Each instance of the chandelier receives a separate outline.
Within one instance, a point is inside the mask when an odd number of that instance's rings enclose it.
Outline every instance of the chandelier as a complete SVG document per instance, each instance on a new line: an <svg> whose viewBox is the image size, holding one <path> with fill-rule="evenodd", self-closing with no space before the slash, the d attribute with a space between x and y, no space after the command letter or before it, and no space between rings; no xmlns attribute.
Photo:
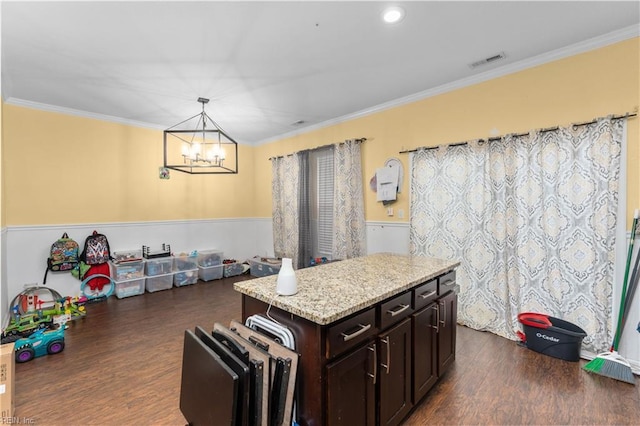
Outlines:
<svg viewBox="0 0 640 426"><path fill-rule="evenodd" d="M202 97L197 99L202 105L201 112L171 127L164 131L164 167L190 174L238 174L238 150L237 143L221 129L219 125L206 114L205 106L210 100Z"/></svg>

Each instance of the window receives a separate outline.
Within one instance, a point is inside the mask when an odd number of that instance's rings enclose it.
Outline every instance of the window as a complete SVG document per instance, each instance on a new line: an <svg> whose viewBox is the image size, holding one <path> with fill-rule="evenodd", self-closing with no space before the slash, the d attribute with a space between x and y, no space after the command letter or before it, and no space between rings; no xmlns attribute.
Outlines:
<svg viewBox="0 0 640 426"><path fill-rule="evenodd" d="M313 257L324 257L331 259L332 252L333 220L333 199L334 183L333 148L326 148L310 152L309 163L310 167L309 180L309 193L311 204L310 218L311 226L312 249Z"/></svg>

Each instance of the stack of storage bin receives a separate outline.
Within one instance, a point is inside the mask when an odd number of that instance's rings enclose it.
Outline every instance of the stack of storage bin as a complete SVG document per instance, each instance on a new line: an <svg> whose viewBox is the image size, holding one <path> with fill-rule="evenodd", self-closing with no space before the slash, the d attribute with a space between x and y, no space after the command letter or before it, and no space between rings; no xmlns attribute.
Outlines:
<svg viewBox="0 0 640 426"><path fill-rule="evenodd" d="M173 256L169 256L165 257L159 257L145 260L146 289L148 292L152 292L169 289L173 286Z"/></svg>
<svg viewBox="0 0 640 426"><path fill-rule="evenodd" d="M198 279L198 257L195 253L190 255L182 255L174 257L174 270L173 281L174 285L178 287L197 283Z"/></svg>
<svg viewBox="0 0 640 426"><path fill-rule="evenodd" d="M224 260L222 251L214 250L205 250L203 251L199 251L197 255L197 265L199 278L204 281L209 281L223 278L223 267L224 269L223 260Z"/></svg>
<svg viewBox="0 0 640 426"><path fill-rule="evenodd" d="M129 250L125 251L114 251L112 256L113 260L109 262L111 275L115 282L115 293L118 298L121 298L143 294L145 290L144 264L141 250Z"/></svg>

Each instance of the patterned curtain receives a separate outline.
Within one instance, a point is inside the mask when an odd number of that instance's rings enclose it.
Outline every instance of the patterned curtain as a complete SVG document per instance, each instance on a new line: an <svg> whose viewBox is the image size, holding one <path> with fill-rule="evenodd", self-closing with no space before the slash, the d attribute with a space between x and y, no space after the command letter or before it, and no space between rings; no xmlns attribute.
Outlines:
<svg viewBox="0 0 640 426"><path fill-rule="evenodd" d="M348 140L343 143L336 145L334 151L334 188L333 247L332 252L334 259L346 259L366 255L366 239L364 209L364 200L362 180L360 142L356 140Z"/></svg>
<svg viewBox="0 0 640 426"><path fill-rule="evenodd" d="M299 180L299 162L298 153L272 159L272 209L274 252L276 257L291 258L294 266L298 264L299 227L298 214Z"/></svg>
<svg viewBox="0 0 640 426"><path fill-rule="evenodd" d="M521 328L517 320L518 313L527 311L545 313L577 324L588 333L582 344L585 350L598 353L610 345L612 336L611 312L614 269L614 253L620 156L624 121L604 118L591 125L562 128L554 131L534 131L525 136L510 135L488 143L472 141L466 145L419 150L412 155L411 187L410 253L461 260L458 274L460 293L458 318L460 323L475 329L488 331L515 340L515 331Z"/></svg>

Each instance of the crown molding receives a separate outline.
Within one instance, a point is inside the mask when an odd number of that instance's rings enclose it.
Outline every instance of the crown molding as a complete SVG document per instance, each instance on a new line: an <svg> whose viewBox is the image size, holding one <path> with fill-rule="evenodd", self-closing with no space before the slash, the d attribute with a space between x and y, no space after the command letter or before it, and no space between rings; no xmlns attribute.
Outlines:
<svg viewBox="0 0 640 426"><path fill-rule="evenodd" d="M394 100L369 108L279 135L259 141L254 145L260 145L277 141L286 138L295 136L348 121L363 117L389 109L397 107L477 84L551 62L600 48L636 37L640 37L640 25L634 25L558 49L478 74Z"/></svg>
<svg viewBox="0 0 640 426"><path fill-rule="evenodd" d="M159 125L137 121L109 115L95 113L43 103L35 102L13 97L6 99L5 104L28 108L35 109L48 112L59 113L67 115L104 121L131 126L159 130L163 130L166 128Z"/></svg>

